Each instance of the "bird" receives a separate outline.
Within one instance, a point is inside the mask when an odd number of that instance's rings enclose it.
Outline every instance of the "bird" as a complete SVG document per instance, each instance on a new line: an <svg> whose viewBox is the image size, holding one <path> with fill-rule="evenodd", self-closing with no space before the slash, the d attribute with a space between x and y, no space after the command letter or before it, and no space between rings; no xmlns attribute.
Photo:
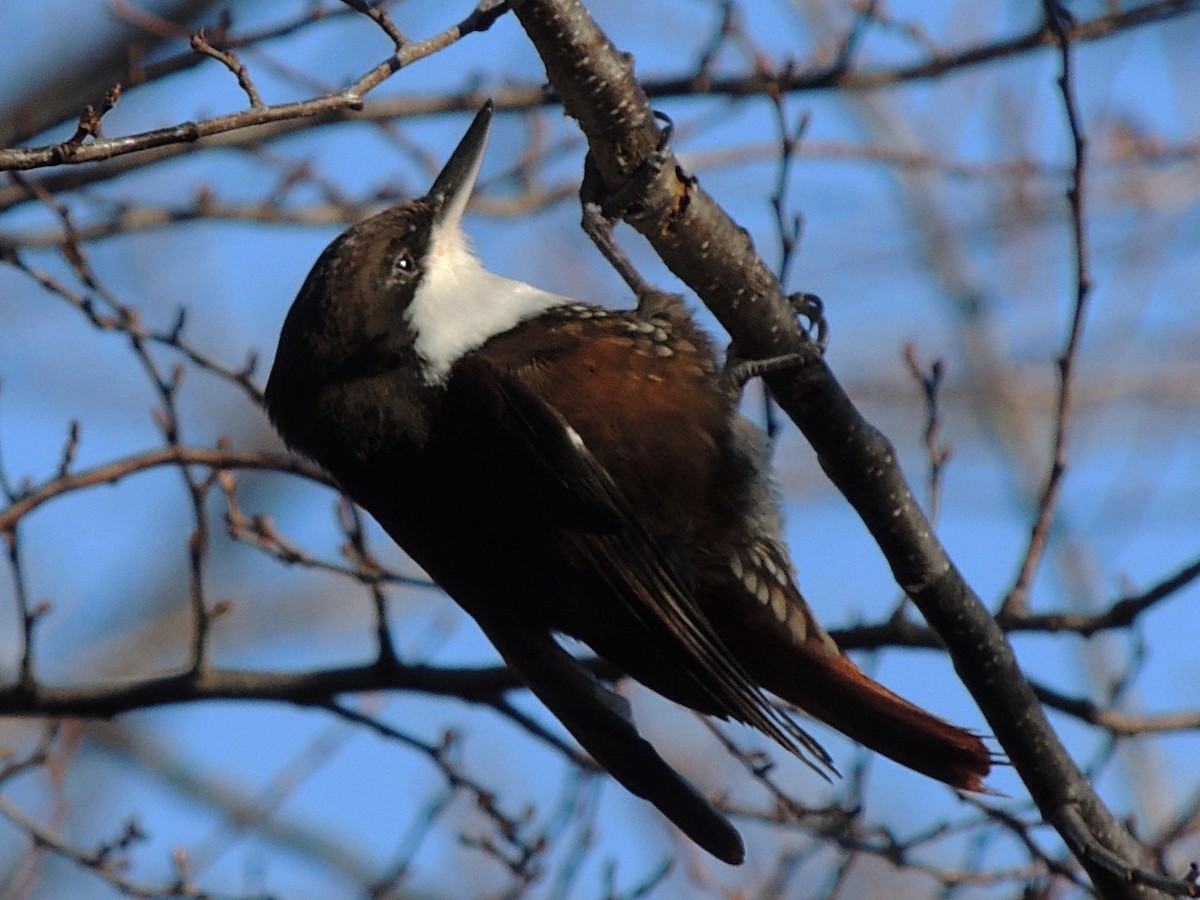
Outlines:
<svg viewBox="0 0 1200 900"><path fill-rule="evenodd" d="M584 302L491 272L477 259L462 222L483 159L494 111L490 100L479 112L427 193L357 222L330 243L313 266L286 316L264 396L267 414L287 446L319 464L480 627L510 669L594 759L630 792L650 802L702 849L729 865L743 862L746 846L725 812L670 766L638 730L627 701L562 644L561 635L579 640L616 670L681 706L755 728L825 775L837 773L832 758L792 715L792 706L909 768L962 790L980 792L994 758L980 737L919 708L863 674L820 625L798 589L762 433L742 415L713 341L677 295L649 294L628 311Z"/></svg>

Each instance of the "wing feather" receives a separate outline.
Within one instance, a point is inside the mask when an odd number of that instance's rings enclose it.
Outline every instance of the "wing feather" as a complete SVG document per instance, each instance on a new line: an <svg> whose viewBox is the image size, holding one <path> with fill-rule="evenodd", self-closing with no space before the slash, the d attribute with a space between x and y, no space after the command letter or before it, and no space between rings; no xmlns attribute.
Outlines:
<svg viewBox="0 0 1200 900"><path fill-rule="evenodd" d="M507 447L509 457L523 460L544 495L565 506L581 511L582 520L593 526L569 529L566 538L578 558L590 564L612 589L613 596L665 649L681 661L689 677L722 711L771 737L823 776L836 771L827 752L787 714L776 707L727 648L651 535L640 523L611 476L567 421L514 374L494 366L479 354L459 361L448 389L457 396L452 402L469 404L473 429L487 446Z"/></svg>

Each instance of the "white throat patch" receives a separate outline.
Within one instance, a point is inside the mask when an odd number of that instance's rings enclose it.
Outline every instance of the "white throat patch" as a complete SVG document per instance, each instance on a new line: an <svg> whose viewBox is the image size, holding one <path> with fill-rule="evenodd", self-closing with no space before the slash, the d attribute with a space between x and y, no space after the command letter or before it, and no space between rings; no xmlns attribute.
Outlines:
<svg viewBox="0 0 1200 900"><path fill-rule="evenodd" d="M576 302L569 298L547 292L526 283L502 277L486 270L474 255L456 219L452 217L433 233L422 279L406 313L407 321L416 336L415 349L422 362L422 378L429 385L444 382L455 361L496 335L504 332L554 306Z"/></svg>

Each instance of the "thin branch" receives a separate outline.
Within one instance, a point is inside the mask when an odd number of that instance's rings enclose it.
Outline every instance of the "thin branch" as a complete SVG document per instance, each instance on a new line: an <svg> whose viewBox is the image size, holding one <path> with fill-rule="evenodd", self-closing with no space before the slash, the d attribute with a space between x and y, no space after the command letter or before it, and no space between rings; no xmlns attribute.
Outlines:
<svg viewBox="0 0 1200 900"><path fill-rule="evenodd" d="M1112 877L1112 884L1134 887L1146 887L1158 894L1179 897L1200 897L1200 887L1192 877L1173 879L1139 867L1132 867L1120 856L1096 840L1090 825L1074 806L1065 806L1061 811L1060 815L1053 823L1058 831L1063 834L1077 858L1101 868Z"/></svg>
<svg viewBox="0 0 1200 900"><path fill-rule="evenodd" d="M377 610L381 610L384 598L380 588L384 583L415 587L437 589L433 582L426 578L408 576L384 569L376 560L355 557L351 565L319 558L288 539L277 530L271 517L261 514L247 515L241 508L237 498L237 480L229 469L224 469L219 479L226 501L227 510L225 515L227 533L232 539L257 548L284 565L299 566L312 571L329 573L349 578L369 588ZM377 628L384 627L383 619L377 619ZM340 514L344 500L339 497L338 506ZM383 656L389 656L386 650L380 650Z"/></svg>
<svg viewBox="0 0 1200 900"><path fill-rule="evenodd" d="M367 727L385 737L399 742L422 753L436 767L452 788L467 791L474 796L477 806L494 824L500 843L486 837L463 837L464 842L483 850L500 861L523 883L531 883L538 874L537 861L548 845L545 840L524 837L533 812L529 809L516 817L500 810L495 792L476 780L451 761L451 753L459 738L452 732L447 732L439 745L423 741L373 717L333 701L324 705L326 709L342 718Z"/></svg>
<svg viewBox="0 0 1200 900"><path fill-rule="evenodd" d="M1089 269L1088 248L1085 226L1085 177L1087 162L1086 141L1075 98L1070 15L1056 0L1044 0L1046 27L1052 30L1060 47L1061 67L1058 83L1072 144L1073 159L1071 181L1066 193L1069 206L1075 266L1075 280L1073 310L1065 345L1057 361L1059 381L1050 467L1038 499L1036 520L1032 528L1026 552L1015 580L998 613L999 617L1027 611L1029 586L1047 547L1067 462L1066 447L1069 425L1073 409L1073 373L1083 334L1092 282Z"/></svg>
<svg viewBox="0 0 1200 900"><path fill-rule="evenodd" d="M234 141L258 141L311 127L314 117L320 122L343 121L350 117L384 119L476 110L484 97L476 90L432 96L408 96L365 106L362 96L391 73L475 31L483 31L508 7L485 2L463 21L427 41L408 45L405 52L386 60L345 91L298 102L268 106L128 136L89 143L64 159L53 147L0 149L0 172L110 159L132 153L167 150L171 156L192 150L198 140L215 147L214 139L252 128ZM808 92L835 89L863 90L929 79L1055 45L1054 32L1041 25L1021 35L945 53L908 66L844 71L822 67L789 75L783 71L717 79L701 74L647 81L645 88L651 98L698 96L746 97L775 91ZM1101 40L1135 28L1194 13L1200 6L1200 0L1156 0L1133 9L1114 11L1076 25L1070 37L1077 43ZM561 101L536 84L507 87L491 91L498 110L526 110L556 105Z"/></svg>
<svg viewBox="0 0 1200 900"><path fill-rule="evenodd" d="M77 151L89 139L95 140L101 137L101 121L104 115L115 107L122 94L122 88L120 84L116 84L107 91L103 101L98 109L89 104L84 109L80 115L74 134L64 142L59 145L63 154L69 155Z"/></svg>
<svg viewBox="0 0 1200 900"><path fill-rule="evenodd" d="M1076 612L1031 614L1006 618L1002 624L1008 631L1068 631L1087 637L1100 631L1129 627L1145 612L1165 600L1172 598L1190 584L1200 579L1200 558L1185 565L1145 591L1119 598L1106 609L1093 613L1080 613Z"/></svg>
<svg viewBox="0 0 1200 900"><path fill-rule="evenodd" d="M22 831L37 845L90 871L123 896L138 898L204 898L208 900L236 897L245 900L262 895L240 895L218 894L191 884L184 865L178 865L179 874L175 880L161 884L151 884L134 880L123 874L124 854L112 850L128 844L129 840L118 839L116 847L102 847L96 850L86 850L71 844L27 814L7 797L0 795L0 814ZM132 838L136 838L139 832L132 832ZM176 862L182 862L187 857L180 857Z"/></svg>
<svg viewBox="0 0 1200 900"><path fill-rule="evenodd" d="M369 18L378 25L381 30L390 38L398 51L411 42L397 27L385 9L378 6L373 6L365 0L341 0L344 4L359 13Z"/></svg>
<svg viewBox="0 0 1200 900"><path fill-rule="evenodd" d="M86 163L177 144L191 145L204 138L281 122L305 120L315 116L362 110L364 96L397 71L446 47L471 33L486 30L507 8L506 4L486 0L466 18L425 41L409 43L362 75L345 89L334 94L288 103L255 107L242 111L126 136L76 144L0 150L0 170L25 170L51 165Z"/></svg>
<svg viewBox="0 0 1200 900"><path fill-rule="evenodd" d="M945 362L941 359L934 360L926 371L917 358L916 344L910 341L904 345L904 360L912 378L920 386L925 406L925 425L923 438L928 464L929 517L932 522L937 523L940 508L942 477L944 468L952 453L950 446L939 442L939 434L941 425L939 411L939 398L945 375Z"/></svg>
<svg viewBox="0 0 1200 900"><path fill-rule="evenodd" d="M371 593L375 617L377 656L381 663L387 665L398 659L387 618L387 599L379 576L383 570L368 547L362 512L348 498L341 496L338 502L338 513L339 523L346 538L343 552L351 561L356 570L367 574L366 582Z"/></svg>
<svg viewBox="0 0 1200 900"><path fill-rule="evenodd" d="M1139 715L1103 706L1087 699L1067 696L1044 685L1034 683L1034 688L1039 698L1044 704L1087 723L1101 727L1114 736L1130 736L1174 732L1200 729L1200 709L1153 715Z"/></svg>
<svg viewBox="0 0 1200 900"><path fill-rule="evenodd" d="M0 242L0 262L8 263L35 280L44 288L62 299L83 314L94 327L126 336L135 348L140 347L139 358L148 372L154 371L154 365L145 355L145 344L154 343L174 348L187 360L236 386L258 406L262 405L262 392L252 381L258 358L252 353L243 366L238 369L222 363L190 344L185 338L186 312L181 309L171 328L157 330L145 326L137 310L100 293L110 310L101 310L93 298L72 289L45 270L28 265L21 254L9 245ZM80 244L69 216L63 208L61 216L65 232L64 251L74 266L74 259L78 258ZM40 193L45 187L31 181L29 188ZM81 272L85 285L92 280L90 274ZM58 206L52 197L46 197L48 204Z"/></svg>
<svg viewBox="0 0 1200 900"><path fill-rule="evenodd" d="M240 87L247 95L251 108L256 109L263 109L265 105L245 66L232 50L224 49L219 49L211 44L206 38L205 30L203 28L193 34L190 40L190 45L194 51L217 61L226 67L236 78Z"/></svg>
<svg viewBox="0 0 1200 900"><path fill-rule="evenodd" d="M0 512L0 532L10 532L21 519L40 506L54 499L88 487L115 483L130 475L164 466L202 465L216 470L245 469L287 472L330 487L334 486L327 473L295 455L257 451L237 451L224 448L213 449L174 444L157 449L149 450L80 471L54 477L17 495L12 503Z"/></svg>
<svg viewBox="0 0 1200 900"><path fill-rule="evenodd" d="M323 706L331 696L347 693L384 690L408 690L493 706L496 697L521 685L505 667L458 668L397 664L385 666L373 662L367 665L289 673L211 667L199 673L186 668L175 672L122 681L96 682L64 687L39 683L27 689L18 686L0 687L0 715L50 717L106 718L136 709L174 705L205 700L274 700L305 706Z"/></svg>
<svg viewBox="0 0 1200 900"><path fill-rule="evenodd" d="M764 94L773 89L789 92L833 89L866 90L941 77L950 72L960 71L1059 44L1056 31L1045 23L1040 23L1025 32L1012 37L932 54L916 63L857 70L847 66L844 52L837 54L831 64L797 72L789 77L777 72L702 81L690 78L648 81L645 88L652 99L697 93L738 97ZM1200 7L1196 0L1157 0L1133 8L1113 11L1073 25L1069 40L1080 43L1103 39L1122 31L1193 13Z"/></svg>

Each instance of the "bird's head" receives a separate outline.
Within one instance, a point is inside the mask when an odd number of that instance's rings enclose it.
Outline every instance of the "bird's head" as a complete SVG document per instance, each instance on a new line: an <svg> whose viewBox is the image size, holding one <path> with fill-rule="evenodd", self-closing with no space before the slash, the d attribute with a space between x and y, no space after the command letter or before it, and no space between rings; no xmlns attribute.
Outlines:
<svg viewBox="0 0 1200 900"><path fill-rule="evenodd" d="M327 247L311 270L284 323L273 370L267 388L268 407L288 389L295 391L305 384L325 384L369 377L405 364L422 369L428 382L432 364L449 368L441 358L430 360L425 345L448 327L437 319L452 318L455 310L444 310L446 296L471 290L473 274L482 271L462 233L461 220L482 162L494 108L490 101L483 106L427 194L388 209L349 228Z"/></svg>

